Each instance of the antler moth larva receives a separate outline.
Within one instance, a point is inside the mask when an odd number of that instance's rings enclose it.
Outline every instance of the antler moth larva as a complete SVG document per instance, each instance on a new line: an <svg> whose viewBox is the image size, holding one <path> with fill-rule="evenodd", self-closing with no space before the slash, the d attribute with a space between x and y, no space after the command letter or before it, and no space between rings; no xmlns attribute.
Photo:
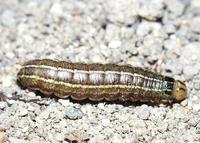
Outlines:
<svg viewBox="0 0 200 143"><path fill-rule="evenodd" d="M57 61L46 59L36 60L29 61L23 65L18 74L17 79L21 86L25 87L31 90L38 90L45 94L53 94L61 98L66 98L69 96L76 100L82 100L88 98L95 101L99 101L104 99L108 101L118 100L125 101L129 100L132 101L152 102L163 101L180 101L186 98L187 89L185 84L182 81L176 80L170 77L160 75L143 69L138 67L133 67L129 65L103 64L94 64L72 63L67 62L63 61Z"/></svg>

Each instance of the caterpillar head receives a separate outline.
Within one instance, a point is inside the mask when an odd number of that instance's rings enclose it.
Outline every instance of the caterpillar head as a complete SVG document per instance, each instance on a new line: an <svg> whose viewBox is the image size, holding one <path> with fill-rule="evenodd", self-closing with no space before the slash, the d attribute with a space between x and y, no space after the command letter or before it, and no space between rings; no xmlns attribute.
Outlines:
<svg viewBox="0 0 200 143"><path fill-rule="evenodd" d="M174 97L176 101L181 101L185 99L187 95L187 88L184 82L180 81L181 80L176 80L174 86L173 91L172 89L172 94Z"/></svg>

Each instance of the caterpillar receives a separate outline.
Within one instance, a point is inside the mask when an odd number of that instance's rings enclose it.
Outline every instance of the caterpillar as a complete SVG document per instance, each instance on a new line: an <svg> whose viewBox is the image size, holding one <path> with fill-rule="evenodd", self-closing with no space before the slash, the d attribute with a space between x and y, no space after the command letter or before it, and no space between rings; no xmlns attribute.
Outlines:
<svg viewBox="0 0 200 143"><path fill-rule="evenodd" d="M25 63L20 70L17 75L17 82L23 87L35 91L39 91L46 95L50 95L53 94L58 97L62 98L66 98L70 96L75 100L83 100L87 98L93 101L99 101L103 100L112 101L116 100L125 101L129 101L136 102L134 101L147 102L180 102L186 98L187 90L185 83L179 80L175 80L174 78L157 74L139 67L133 67L129 65L103 64L95 64L73 63L68 62L64 61L59 61L47 59L35 59L37 60L32 60Z"/></svg>

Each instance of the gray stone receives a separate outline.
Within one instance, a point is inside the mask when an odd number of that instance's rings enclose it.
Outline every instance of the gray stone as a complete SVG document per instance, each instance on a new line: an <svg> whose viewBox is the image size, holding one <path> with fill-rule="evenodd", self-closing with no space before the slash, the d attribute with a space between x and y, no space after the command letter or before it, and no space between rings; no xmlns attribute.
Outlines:
<svg viewBox="0 0 200 143"><path fill-rule="evenodd" d="M182 2L177 0L178 1L171 0L167 0L169 1L165 1L163 2L167 5L167 9L171 15L170 16L174 18L175 17L180 16L183 12L185 7L183 3Z"/></svg>
<svg viewBox="0 0 200 143"><path fill-rule="evenodd" d="M170 34L175 33L176 29L176 27L174 25L170 24L165 24L167 25L163 25L165 26L163 27L166 32L166 33Z"/></svg>
<svg viewBox="0 0 200 143"><path fill-rule="evenodd" d="M161 24L156 22L143 22L139 25L138 26L136 32L136 33L139 38L143 38L148 35L151 34L151 35L155 35L155 36L161 32L162 30Z"/></svg>
<svg viewBox="0 0 200 143"><path fill-rule="evenodd" d="M200 16L198 17L196 17L191 20L190 21L190 27L192 31L199 34L200 32Z"/></svg>
<svg viewBox="0 0 200 143"><path fill-rule="evenodd" d="M2 14L1 15L1 21L3 25L13 27L11 26L15 26L14 25L16 21L17 20L13 17L15 17L15 13L11 10L4 10Z"/></svg>
<svg viewBox="0 0 200 143"><path fill-rule="evenodd" d="M140 6L138 13L140 16L146 19L155 21L155 20L160 18L162 17L164 5L163 0L159 0L153 1L155 0L150 0L148 1L141 1Z"/></svg>
<svg viewBox="0 0 200 143"><path fill-rule="evenodd" d="M145 105L144 105L140 107L135 114L141 119L145 120L149 118L150 114L148 107Z"/></svg>
<svg viewBox="0 0 200 143"><path fill-rule="evenodd" d="M82 118L84 114L83 113L81 110L82 109L74 108L68 108L66 109L64 114L65 118L73 120L80 119Z"/></svg>
<svg viewBox="0 0 200 143"><path fill-rule="evenodd" d="M106 12L108 13L108 16L109 20L115 23L121 23L130 24L134 23L137 19L137 12L139 8L139 2L138 4L136 0L129 0L125 1L121 0L117 0L117 2L116 0L114 4L112 1L107 1L104 3Z"/></svg>

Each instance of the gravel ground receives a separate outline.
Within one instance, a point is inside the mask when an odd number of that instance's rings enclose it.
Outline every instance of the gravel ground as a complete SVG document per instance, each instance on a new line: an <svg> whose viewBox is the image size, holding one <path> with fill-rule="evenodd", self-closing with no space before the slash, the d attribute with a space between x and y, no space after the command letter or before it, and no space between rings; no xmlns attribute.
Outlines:
<svg viewBox="0 0 200 143"><path fill-rule="evenodd" d="M33 1L25 0L0 0L0 95L2 99L15 96L21 99L14 99L0 102L0 139L5 133L6 142L11 143L23 143L86 142L94 143L99 142L127 143L140 142L165 143L200 142L200 57L200 0L194 0L112 0L108 1L98 0L54 0L49 1L37 0ZM162 105L156 106L145 104L124 104L103 102L99 103L87 102L77 102L70 99L65 99L46 98L27 90L23 90L18 87L16 83L16 75L22 63L28 60L36 58L45 58L58 59L76 62L95 63L93 62L128 64L147 68L153 71L158 67L157 71L165 75L186 81L188 88L188 98L180 103L176 103L171 106Z"/></svg>

